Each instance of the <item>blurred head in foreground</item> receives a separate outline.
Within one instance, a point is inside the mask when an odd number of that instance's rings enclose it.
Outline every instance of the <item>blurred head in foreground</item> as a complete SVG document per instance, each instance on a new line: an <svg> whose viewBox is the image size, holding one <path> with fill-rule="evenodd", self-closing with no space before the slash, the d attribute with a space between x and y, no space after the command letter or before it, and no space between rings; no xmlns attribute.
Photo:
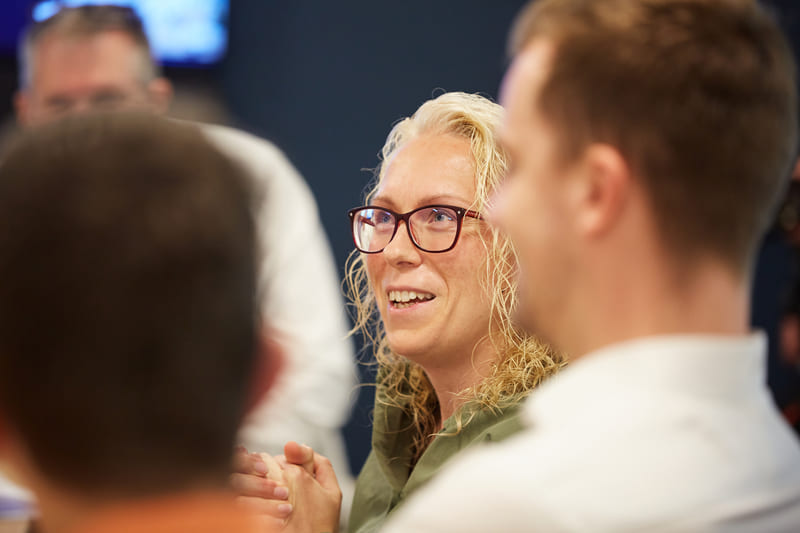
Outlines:
<svg viewBox="0 0 800 533"><path fill-rule="evenodd" d="M250 194L239 169L215 150L194 129L151 116L120 113L73 117L29 130L11 146L0 165L0 349L0 456L12 466L17 477L39 496L45 520L48 512L46 495L68 493L84 502L107 502L194 490L225 490L235 433L255 390L249 382L255 371L274 358L260 359L262 340L256 308L254 233Z"/></svg>
<svg viewBox="0 0 800 533"><path fill-rule="evenodd" d="M513 62L504 82L502 101L509 111L503 137L513 163L496 218L519 250L523 284L520 315L528 327L573 355L632 333L640 335L658 333L651 316L636 313L629 322L616 313L637 307L636 299L662 304L652 290L656 285L668 299L712 290L736 292L737 307L747 308L747 288L757 247L785 187L796 152L797 122L794 66L789 49L777 26L756 2L709 0L542 0L530 4L517 21L510 43ZM673 317L674 329L692 313L682 311ZM708 320L696 315L695 328L709 329ZM620 319L611 330L601 323L604 317ZM713 296L705 301L722 302ZM686 304L687 311L700 309Z"/></svg>

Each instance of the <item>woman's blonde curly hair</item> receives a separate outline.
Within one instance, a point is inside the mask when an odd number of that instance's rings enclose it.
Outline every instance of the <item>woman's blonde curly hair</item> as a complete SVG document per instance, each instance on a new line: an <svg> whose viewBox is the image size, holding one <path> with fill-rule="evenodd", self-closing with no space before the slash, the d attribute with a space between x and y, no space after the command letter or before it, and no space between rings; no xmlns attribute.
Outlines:
<svg viewBox="0 0 800 533"><path fill-rule="evenodd" d="M482 285L491 297L491 319L487 337L493 344L499 356L488 377L475 387L460 391L464 404L456 414L458 432L477 409L500 409L516 402L563 365L562 359L548 347L515 327L512 318L517 303L516 288L516 254L509 241L493 228L479 234L487 253L480 273ZM399 121L390 132L381 152L381 162L375 172L376 177L365 196L368 205L383 181L387 165L395 153L411 140L423 135L451 134L469 139L476 168L476 199L469 208L484 213L490 197L504 177L507 165L506 156L497 141L497 132L504 115L503 107L479 95L451 91L426 102L412 116ZM360 331L374 347L374 355L379 366L376 401L405 409L411 417L415 432L413 457L417 459L437 432L440 423L438 399L428 377L420 366L393 352L388 344L385 332L367 276L362 254L356 250L349 256L346 267L346 286L355 323L353 331Z"/></svg>

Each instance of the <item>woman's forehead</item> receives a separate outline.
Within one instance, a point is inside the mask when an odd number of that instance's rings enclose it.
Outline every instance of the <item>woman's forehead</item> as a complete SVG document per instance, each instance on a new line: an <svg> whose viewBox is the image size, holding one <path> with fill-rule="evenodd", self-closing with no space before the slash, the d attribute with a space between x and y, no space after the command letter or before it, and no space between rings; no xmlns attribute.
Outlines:
<svg viewBox="0 0 800 533"><path fill-rule="evenodd" d="M476 192L475 181L475 166L470 144L468 139L447 135L415 138L398 151L387 164L381 181L373 196L373 202L377 200L425 205L429 203L443 203L470 204L474 201Z"/></svg>

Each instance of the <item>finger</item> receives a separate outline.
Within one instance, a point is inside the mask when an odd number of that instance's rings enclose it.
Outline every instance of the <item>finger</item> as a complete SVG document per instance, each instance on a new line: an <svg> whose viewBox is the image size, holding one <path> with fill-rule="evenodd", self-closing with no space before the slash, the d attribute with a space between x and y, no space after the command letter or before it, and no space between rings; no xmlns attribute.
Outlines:
<svg viewBox="0 0 800 533"><path fill-rule="evenodd" d="M242 496L250 496L264 499L287 500L289 495L288 488L279 484L275 481L258 476L234 473L230 477L230 484L236 493Z"/></svg>
<svg viewBox="0 0 800 533"><path fill-rule="evenodd" d="M304 485L308 483L316 484L316 481L313 476L301 466L288 463L283 473L284 474L288 488L289 487L292 494L292 501L297 498L296 494L302 495L304 491L310 485Z"/></svg>
<svg viewBox="0 0 800 533"><path fill-rule="evenodd" d="M236 497L236 502L240 507L248 512L258 515L267 516L280 519L285 519L292 513L293 507L290 503L276 500L267 500L260 498L242 496Z"/></svg>
<svg viewBox="0 0 800 533"><path fill-rule="evenodd" d="M323 457L320 461L320 468L324 470L329 469L329 475L322 477L328 485L327 489L323 486L302 467L291 464L287 465L285 474L293 495L295 506L292 516L288 521L289 526L298 520L310 520L309 525L313 524L312 529L304 528L297 529L297 531L335 531L340 520L341 500L341 492L337 485L328 460Z"/></svg>
<svg viewBox="0 0 800 533"><path fill-rule="evenodd" d="M290 440L284 447L284 454L287 462L301 467L311 474L314 474L314 460L315 454L312 448L306 445L302 445Z"/></svg>
<svg viewBox="0 0 800 533"><path fill-rule="evenodd" d="M267 466L258 454L251 454L241 447L236 448L233 458L233 470L238 473L245 474L249 474L263 476L267 473Z"/></svg>
<svg viewBox="0 0 800 533"><path fill-rule="evenodd" d="M266 477L285 485L285 479L283 475L283 469L279 463L270 454L264 453L260 453L259 456L266 466L267 470Z"/></svg>

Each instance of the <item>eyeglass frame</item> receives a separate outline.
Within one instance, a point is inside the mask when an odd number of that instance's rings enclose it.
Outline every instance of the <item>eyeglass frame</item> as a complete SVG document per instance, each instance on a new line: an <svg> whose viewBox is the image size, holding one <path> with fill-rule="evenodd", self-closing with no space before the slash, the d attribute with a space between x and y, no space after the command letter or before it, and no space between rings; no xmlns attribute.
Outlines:
<svg viewBox="0 0 800 533"><path fill-rule="evenodd" d="M408 212L401 214L394 211L388 208L372 205L367 205L353 208L348 211L348 216L350 220L350 231L355 246L361 253L372 254L381 253L392 241L396 235L400 222L404 222L411 242L418 249L427 253L443 253L452 250L458 242L464 217L468 217L480 220L484 220L484 218L479 212L456 206L444 204L429 204L414 209ZM427 250L417 243L411 231L409 221L411 216L419 211L431 208L445 208L453 210L456 214L457 229L452 244L446 249L433 251ZM366 209L378 209L389 213L394 216L395 220L394 229L391 236L387 242L380 250L372 251L366 251L360 248L357 243L354 225L356 213Z"/></svg>

